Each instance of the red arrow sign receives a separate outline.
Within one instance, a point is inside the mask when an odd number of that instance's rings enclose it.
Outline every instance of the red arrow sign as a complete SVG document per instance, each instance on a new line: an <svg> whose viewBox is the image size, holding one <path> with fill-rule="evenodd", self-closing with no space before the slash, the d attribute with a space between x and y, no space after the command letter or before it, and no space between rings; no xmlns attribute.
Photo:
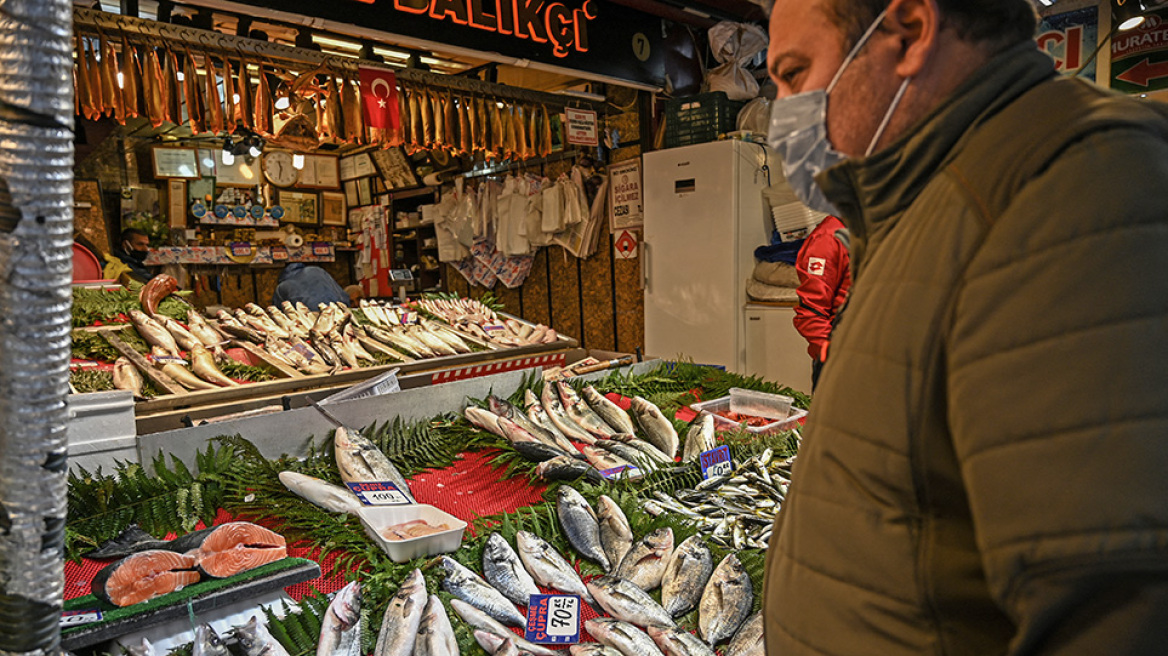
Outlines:
<svg viewBox="0 0 1168 656"><path fill-rule="evenodd" d="M1116 79L1140 86L1147 87L1150 80L1161 78L1168 77L1168 62L1164 62L1150 63L1147 57L1139 62L1126 71L1116 76Z"/></svg>

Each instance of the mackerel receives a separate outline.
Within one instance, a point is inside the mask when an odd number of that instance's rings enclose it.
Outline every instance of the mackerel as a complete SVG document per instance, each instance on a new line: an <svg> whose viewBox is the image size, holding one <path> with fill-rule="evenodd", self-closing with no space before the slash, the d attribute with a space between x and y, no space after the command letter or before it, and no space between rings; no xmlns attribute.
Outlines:
<svg viewBox="0 0 1168 656"><path fill-rule="evenodd" d="M713 570L712 556L708 548L698 535L694 535L682 542L674 551L666 564L662 579L661 601L664 608L672 617L678 617L692 610L699 602Z"/></svg>
<svg viewBox="0 0 1168 656"><path fill-rule="evenodd" d="M474 606L459 599L451 599L450 604L452 609L468 624L473 628L505 638L509 637L513 639L521 652L538 656L558 656L556 652L535 644L515 635L512 631L484 612Z"/></svg>
<svg viewBox="0 0 1168 656"><path fill-rule="evenodd" d="M419 569L414 569L406 578L387 606L373 656L412 656L415 646L422 617L428 598L424 579Z"/></svg>
<svg viewBox="0 0 1168 656"><path fill-rule="evenodd" d="M612 428L618 433L635 433L635 427L632 420L626 411L590 385L583 389L582 396L594 412L598 415Z"/></svg>
<svg viewBox="0 0 1168 656"><path fill-rule="evenodd" d="M489 536L483 552L483 574L487 582L512 602L521 606L527 606L532 595L541 593L531 576L524 568L522 561L508 542L499 533L495 532Z"/></svg>
<svg viewBox="0 0 1168 656"><path fill-rule="evenodd" d="M672 554L674 545L674 536L671 528L666 527L651 532L634 545L626 555L614 573L615 576L628 580L644 590L650 590L660 585L665 570L665 566Z"/></svg>
<svg viewBox="0 0 1168 656"><path fill-rule="evenodd" d="M561 526L569 542L582 556L599 564L606 571L611 571L614 565L609 561L601 543L600 532L597 515L581 494L571 486L562 485L557 492L557 514Z"/></svg>
<svg viewBox="0 0 1168 656"><path fill-rule="evenodd" d="M443 556L441 563L446 575L442 585L447 592L483 611L499 622L522 628L526 626L526 619L504 595L485 581L480 576L448 556Z"/></svg>

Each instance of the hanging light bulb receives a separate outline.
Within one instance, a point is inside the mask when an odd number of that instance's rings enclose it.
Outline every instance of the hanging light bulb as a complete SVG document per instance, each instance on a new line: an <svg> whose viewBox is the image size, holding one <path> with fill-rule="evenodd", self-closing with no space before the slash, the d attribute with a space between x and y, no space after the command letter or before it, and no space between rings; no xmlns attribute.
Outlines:
<svg viewBox="0 0 1168 656"><path fill-rule="evenodd" d="M177 79L180 83L181 82L185 81L185 73L182 71L178 71L177 74Z"/></svg>
<svg viewBox="0 0 1168 656"><path fill-rule="evenodd" d="M283 110L288 109L290 105L290 99L286 96L281 96L275 101L274 105L275 109L279 110Z"/></svg>
<svg viewBox="0 0 1168 656"><path fill-rule="evenodd" d="M253 144L249 147L248 154L253 158L258 158L261 154L261 150L258 146Z"/></svg>
<svg viewBox="0 0 1168 656"><path fill-rule="evenodd" d="M235 157L233 153L229 150L225 149L222 153L221 160L223 165L228 166L233 166Z"/></svg>
<svg viewBox="0 0 1168 656"><path fill-rule="evenodd" d="M294 169L298 170L302 170L305 165L305 156L300 153L294 153L293 156L293 162L292 162Z"/></svg>
<svg viewBox="0 0 1168 656"><path fill-rule="evenodd" d="M124 75L122 72L118 72L116 77L117 81L117 85L119 89L124 89Z"/></svg>
<svg viewBox="0 0 1168 656"><path fill-rule="evenodd" d="M238 94L233 94L233 103L237 105L240 103L240 95Z"/></svg>

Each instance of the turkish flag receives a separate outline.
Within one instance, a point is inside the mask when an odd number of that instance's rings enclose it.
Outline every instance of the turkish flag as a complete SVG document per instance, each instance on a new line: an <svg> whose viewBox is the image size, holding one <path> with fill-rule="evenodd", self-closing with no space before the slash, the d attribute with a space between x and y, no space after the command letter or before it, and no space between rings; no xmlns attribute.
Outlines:
<svg viewBox="0 0 1168 656"><path fill-rule="evenodd" d="M391 130L395 131L400 129L400 122L395 74L391 71L375 68L359 67L360 83L366 123L370 128Z"/></svg>

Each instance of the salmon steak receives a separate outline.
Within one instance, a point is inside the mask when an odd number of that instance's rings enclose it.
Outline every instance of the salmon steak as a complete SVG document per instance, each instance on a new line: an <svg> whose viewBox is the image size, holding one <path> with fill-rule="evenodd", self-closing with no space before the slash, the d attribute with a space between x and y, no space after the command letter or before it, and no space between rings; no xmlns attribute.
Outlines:
<svg viewBox="0 0 1168 656"><path fill-rule="evenodd" d="M287 549L284 537L268 529L249 522L231 522L214 527L205 534L200 544L191 553L195 556L198 568L209 577L226 578L287 557Z"/></svg>
<svg viewBox="0 0 1168 656"><path fill-rule="evenodd" d="M98 573L91 584L92 593L100 599L119 607L129 606L179 590L200 580L200 575L195 569L197 562L194 556L166 550L147 550L133 554L107 566Z"/></svg>

